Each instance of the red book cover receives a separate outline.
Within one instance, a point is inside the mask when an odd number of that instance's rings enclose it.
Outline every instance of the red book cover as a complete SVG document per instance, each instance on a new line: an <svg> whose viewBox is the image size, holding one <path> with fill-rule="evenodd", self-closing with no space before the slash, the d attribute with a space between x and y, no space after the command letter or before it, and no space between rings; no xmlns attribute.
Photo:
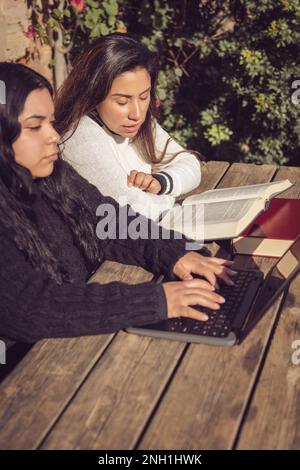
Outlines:
<svg viewBox="0 0 300 470"><path fill-rule="evenodd" d="M260 214L243 233L242 236L260 237L284 240L294 240L300 233L300 200L294 199L272 198L268 209Z"/></svg>
<svg viewBox="0 0 300 470"><path fill-rule="evenodd" d="M280 257L288 249L290 245L297 237L300 233L300 200L292 199L272 198L268 209L259 215L242 234L240 237L233 239L232 244L233 252L240 254L244 254L258 256Z"/></svg>

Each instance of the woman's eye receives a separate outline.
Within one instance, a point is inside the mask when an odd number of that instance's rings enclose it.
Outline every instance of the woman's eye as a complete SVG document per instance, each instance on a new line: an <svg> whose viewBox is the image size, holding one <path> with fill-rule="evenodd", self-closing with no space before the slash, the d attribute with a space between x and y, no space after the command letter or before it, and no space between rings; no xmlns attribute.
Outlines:
<svg viewBox="0 0 300 470"><path fill-rule="evenodd" d="M147 95L139 98L143 101L144 101L148 99L149 95Z"/></svg>
<svg viewBox="0 0 300 470"><path fill-rule="evenodd" d="M39 130L41 127L42 126L36 126L34 127L29 127L30 130L35 131Z"/></svg>
<svg viewBox="0 0 300 470"><path fill-rule="evenodd" d="M123 106L127 104L127 100L126 102L119 102L121 101L117 102L117 104Z"/></svg>

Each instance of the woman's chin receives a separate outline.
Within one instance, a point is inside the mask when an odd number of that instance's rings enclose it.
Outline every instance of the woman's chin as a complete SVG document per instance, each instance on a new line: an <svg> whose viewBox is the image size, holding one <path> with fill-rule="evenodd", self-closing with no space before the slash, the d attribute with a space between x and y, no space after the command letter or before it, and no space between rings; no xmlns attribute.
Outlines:
<svg viewBox="0 0 300 470"><path fill-rule="evenodd" d="M54 164L53 162L49 162L49 165L47 165L47 168L45 168L42 170L37 171L33 173L32 174L33 179L41 178L45 178L49 176L53 173L54 168Z"/></svg>

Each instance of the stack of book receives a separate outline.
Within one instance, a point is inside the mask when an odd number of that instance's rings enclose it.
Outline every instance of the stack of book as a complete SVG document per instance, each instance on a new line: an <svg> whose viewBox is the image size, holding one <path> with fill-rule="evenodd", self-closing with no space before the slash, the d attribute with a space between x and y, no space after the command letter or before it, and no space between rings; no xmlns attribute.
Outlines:
<svg viewBox="0 0 300 470"><path fill-rule="evenodd" d="M243 254L256 256L279 257L287 250L300 233L300 200L292 199L273 198L270 202L268 209L260 214L240 236L232 239L232 251L237 254Z"/></svg>

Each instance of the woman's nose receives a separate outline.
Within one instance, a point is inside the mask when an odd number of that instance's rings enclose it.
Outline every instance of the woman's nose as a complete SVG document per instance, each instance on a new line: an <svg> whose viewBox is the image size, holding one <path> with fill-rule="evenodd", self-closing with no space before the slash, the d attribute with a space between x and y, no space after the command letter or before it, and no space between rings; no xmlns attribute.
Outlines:
<svg viewBox="0 0 300 470"><path fill-rule="evenodd" d="M51 133L49 137L49 139L51 142L52 143L58 143L60 140L60 136L57 131L53 128Z"/></svg>
<svg viewBox="0 0 300 470"><path fill-rule="evenodd" d="M140 105L138 102L133 101L130 108L129 117L130 119L138 121L139 120L141 116L141 112Z"/></svg>

